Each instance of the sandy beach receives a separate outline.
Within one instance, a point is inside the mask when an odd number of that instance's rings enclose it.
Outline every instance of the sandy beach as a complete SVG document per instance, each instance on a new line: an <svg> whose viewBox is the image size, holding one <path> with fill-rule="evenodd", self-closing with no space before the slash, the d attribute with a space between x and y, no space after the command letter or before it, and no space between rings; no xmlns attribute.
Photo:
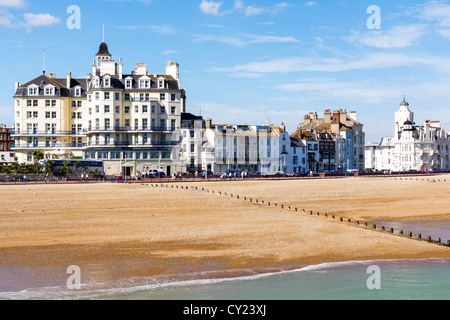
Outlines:
<svg viewBox="0 0 450 320"><path fill-rule="evenodd" d="M356 260L450 258L450 248L372 230L320 217L218 195L217 191L228 192L326 213L357 219L392 219L410 221L430 220L450 221L450 184L411 181L354 178L348 179L281 181L260 182L250 181L177 184L215 190L215 194L183 189L153 187L141 184L91 184L0 186L2 193L0 201L0 291L17 290L32 287L64 285L68 276L65 270L71 265L79 265L83 282L93 283L138 277L187 275L205 271L226 271L237 276L249 270L258 272L293 268L312 264Z"/></svg>

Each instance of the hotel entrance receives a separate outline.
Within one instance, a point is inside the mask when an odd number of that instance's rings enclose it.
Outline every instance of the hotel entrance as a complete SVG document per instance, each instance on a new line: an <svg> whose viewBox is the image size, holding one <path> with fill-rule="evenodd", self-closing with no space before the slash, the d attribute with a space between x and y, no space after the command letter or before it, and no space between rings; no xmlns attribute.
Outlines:
<svg viewBox="0 0 450 320"><path fill-rule="evenodd" d="M128 167L124 166L123 168L122 166L122 175L126 177L130 177L132 176L133 168L134 167Z"/></svg>

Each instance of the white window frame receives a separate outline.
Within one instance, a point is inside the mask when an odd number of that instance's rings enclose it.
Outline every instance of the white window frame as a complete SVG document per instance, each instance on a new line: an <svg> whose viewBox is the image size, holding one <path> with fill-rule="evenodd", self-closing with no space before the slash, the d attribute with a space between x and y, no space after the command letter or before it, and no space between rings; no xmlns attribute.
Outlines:
<svg viewBox="0 0 450 320"><path fill-rule="evenodd" d="M142 89L150 89L150 78L146 76L142 76L144 77L139 78L139 88Z"/></svg>
<svg viewBox="0 0 450 320"><path fill-rule="evenodd" d="M131 89L132 87L132 78L129 77L125 79L125 85L126 89Z"/></svg>
<svg viewBox="0 0 450 320"><path fill-rule="evenodd" d="M47 96L53 96L55 93L55 87L51 85L48 85L44 87L44 95Z"/></svg>
<svg viewBox="0 0 450 320"><path fill-rule="evenodd" d="M158 78L158 89L164 89L165 87L165 79L163 77L159 77L161 78Z"/></svg>
<svg viewBox="0 0 450 320"><path fill-rule="evenodd" d="M110 88L111 86L111 79L108 75L107 77L104 77L103 80L103 86L106 88Z"/></svg>
<svg viewBox="0 0 450 320"><path fill-rule="evenodd" d="M39 90L38 91L38 86L34 85L32 85L28 87L28 95L31 96L38 96Z"/></svg>

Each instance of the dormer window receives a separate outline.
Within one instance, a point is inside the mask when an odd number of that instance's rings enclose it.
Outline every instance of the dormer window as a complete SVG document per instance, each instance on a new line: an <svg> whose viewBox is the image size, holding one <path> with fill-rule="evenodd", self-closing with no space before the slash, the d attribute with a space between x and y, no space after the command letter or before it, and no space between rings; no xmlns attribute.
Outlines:
<svg viewBox="0 0 450 320"><path fill-rule="evenodd" d="M150 87L150 79L147 77L145 76L139 79L139 88L142 89L149 89Z"/></svg>
<svg viewBox="0 0 450 320"><path fill-rule="evenodd" d="M140 87L141 89L150 88L150 81L148 80L141 80L140 83Z"/></svg>
<svg viewBox="0 0 450 320"><path fill-rule="evenodd" d="M127 89L131 89L132 87L132 81L131 79L127 79L125 82L125 85Z"/></svg>
<svg viewBox="0 0 450 320"><path fill-rule="evenodd" d="M108 87L109 89L110 86L110 82L111 84L110 78L104 78L104 87Z"/></svg>
<svg viewBox="0 0 450 320"><path fill-rule="evenodd" d="M38 94L38 87L36 86L34 87L29 87L28 90L28 95L33 96L37 96Z"/></svg>
<svg viewBox="0 0 450 320"><path fill-rule="evenodd" d="M76 89L75 87L75 96L79 96L77 97L81 96L81 88L77 87Z"/></svg>
<svg viewBox="0 0 450 320"><path fill-rule="evenodd" d="M97 78L95 80L95 87L98 88L100 87L100 80L101 79Z"/></svg>
<svg viewBox="0 0 450 320"><path fill-rule="evenodd" d="M46 87L44 93L45 91L45 95L54 95L54 88L52 87Z"/></svg>
<svg viewBox="0 0 450 320"><path fill-rule="evenodd" d="M158 89L163 89L165 85L165 81L164 78L159 78L158 81Z"/></svg>

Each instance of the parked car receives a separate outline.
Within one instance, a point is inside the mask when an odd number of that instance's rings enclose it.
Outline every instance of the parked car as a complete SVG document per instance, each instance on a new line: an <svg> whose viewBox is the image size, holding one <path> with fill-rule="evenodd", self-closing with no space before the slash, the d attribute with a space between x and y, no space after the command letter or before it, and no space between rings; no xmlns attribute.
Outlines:
<svg viewBox="0 0 450 320"><path fill-rule="evenodd" d="M154 170L148 170L147 173L147 177L152 178L164 177L165 175L166 174L162 171Z"/></svg>

